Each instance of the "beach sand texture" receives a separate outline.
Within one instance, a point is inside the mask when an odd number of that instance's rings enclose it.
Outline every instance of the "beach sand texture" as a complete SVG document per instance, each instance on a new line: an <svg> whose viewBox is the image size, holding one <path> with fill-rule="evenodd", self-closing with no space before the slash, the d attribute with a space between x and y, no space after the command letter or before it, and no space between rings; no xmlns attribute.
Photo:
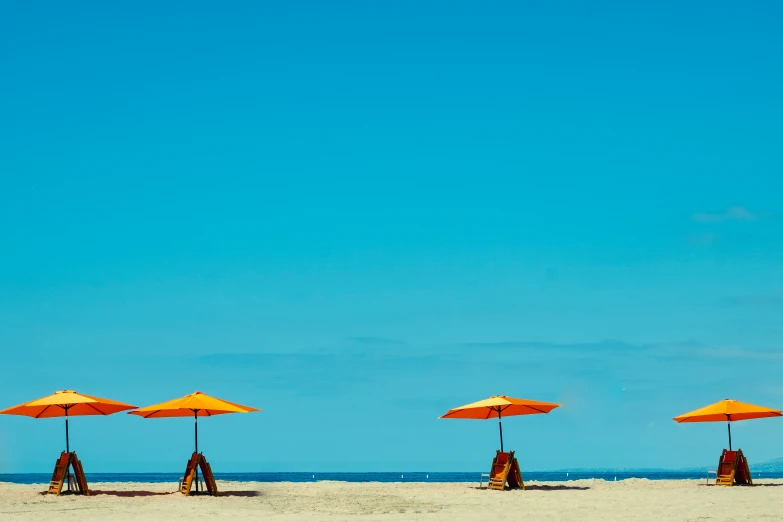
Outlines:
<svg viewBox="0 0 783 522"><path fill-rule="evenodd" d="M654 520L695 521L783 520L783 481L764 480L754 487L725 487L707 486L697 481L655 481L632 479L615 482L588 480L554 483L529 483L527 491L495 491L479 490L471 483L354 483L332 482L302 483L253 483L219 482L219 488L226 494L216 498L204 496L186 498L179 493L172 493L172 484L126 483L97 483L92 485L93 497L43 495L44 486L0 483L0 518L3 522L63 520L83 521L112 521L141 520L158 521L181 520L364 521L432 520L453 522L479 520L573 521L602 521Z"/></svg>

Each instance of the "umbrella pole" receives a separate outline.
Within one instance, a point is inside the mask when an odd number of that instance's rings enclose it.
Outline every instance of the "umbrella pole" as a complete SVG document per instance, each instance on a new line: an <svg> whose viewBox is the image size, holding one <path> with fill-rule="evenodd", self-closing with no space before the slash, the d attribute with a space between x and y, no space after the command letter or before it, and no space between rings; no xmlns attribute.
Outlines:
<svg viewBox="0 0 783 522"><path fill-rule="evenodd" d="M198 409L194 410L195 426L195 452L198 453ZM197 462L195 470L195 481L196 491L199 492L198 475L198 471L199 463Z"/></svg>
<svg viewBox="0 0 783 522"><path fill-rule="evenodd" d="M502 453L503 451L503 440L502 427L501 414L501 410L499 406L498 409L499 428L500 436L500 449Z"/></svg>
<svg viewBox="0 0 783 522"><path fill-rule="evenodd" d="M66 452L70 454L69 443L69 429L68 410L69 406L65 406L65 421L66 443ZM68 469L65 470L67 481L67 487L69 492L71 491L71 487L70 474Z"/></svg>
<svg viewBox="0 0 783 522"><path fill-rule="evenodd" d="M733 450L732 449L731 434L730 421L728 424L727 422L728 428L729 447L729 451Z"/></svg>
<svg viewBox="0 0 783 522"><path fill-rule="evenodd" d="M69 445L69 433L68 412L68 407L65 407L65 422L66 444L66 452L70 454Z"/></svg>

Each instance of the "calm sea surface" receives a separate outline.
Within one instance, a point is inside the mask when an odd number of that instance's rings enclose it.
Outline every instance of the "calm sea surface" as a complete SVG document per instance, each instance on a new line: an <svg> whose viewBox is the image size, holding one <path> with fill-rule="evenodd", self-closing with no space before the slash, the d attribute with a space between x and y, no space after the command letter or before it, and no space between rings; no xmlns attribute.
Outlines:
<svg viewBox="0 0 783 522"><path fill-rule="evenodd" d="M349 473L329 472L315 473L296 472L274 473L270 472L256 473L214 473L217 480L244 482L305 482L328 481L361 482L478 482L481 472L475 472L440 472L436 473L416 472L377 472L367 473L355 472ZM643 478L653 480L706 479L706 472L660 471L602 471L590 471L568 472L531 472L523 473L524 481L543 481L552 482L585 479L622 480L632 478ZM160 483L168 482L177 483L182 473L86 473L88 482L137 482ZM48 483L52 475L45 473L30 473L28 474L0 474L0 482L27 484ZM753 478L783 478L783 473L754 473Z"/></svg>

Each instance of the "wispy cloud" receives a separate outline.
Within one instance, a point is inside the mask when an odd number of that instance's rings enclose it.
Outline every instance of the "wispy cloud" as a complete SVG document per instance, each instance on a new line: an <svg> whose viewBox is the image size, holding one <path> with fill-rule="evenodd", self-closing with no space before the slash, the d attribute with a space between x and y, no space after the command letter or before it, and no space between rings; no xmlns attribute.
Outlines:
<svg viewBox="0 0 783 522"><path fill-rule="evenodd" d="M461 347L476 349L490 349L510 353L562 353L572 357L604 359L608 356L624 356L637 355L662 360L690 358L695 359L741 359L745 358L756 359L783 359L783 353L758 350L732 345L710 345L695 341L686 341L667 343L635 344L614 340L592 343L570 343L560 344L556 343L512 341L481 343L463 343ZM783 305L783 296L780 301Z"/></svg>
<svg viewBox="0 0 783 522"><path fill-rule="evenodd" d="M742 206L732 206L722 212L714 213L695 213L693 216L693 220L697 222L708 223L712 223L728 221L754 221L759 219L759 215L751 212Z"/></svg>
<svg viewBox="0 0 783 522"><path fill-rule="evenodd" d="M570 350L592 352L618 351L639 349L639 347L622 341L612 340L606 340L601 342L591 343L566 343L562 344L546 342L524 341L475 342L467 343L462 343L460 346L468 348L487 349L526 350L557 350L566 351Z"/></svg>
<svg viewBox="0 0 783 522"><path fill-rule="evenodd" d="M717 234L704 234L700 235L691 236L687 239L693 244L703 246L709 246L713 244L716 240L718 238Z"/></svg>
<svg viewBox="0 0 783 522"><path fill-rule="evenodd" d="M730 306L778 306L783 305L783 292L778 294L760 295L749 295L731 296L724 298L721 303Z"/></svg>
<svg viewBox="0 0 783 522"><path fill-rule="evenodd" d="M401 345L405 343L401 340L395 339L382 337L366 336L359 336L357 337L348 337L348 340L354 343L364 345L370 346L385 345Z"/></svg>

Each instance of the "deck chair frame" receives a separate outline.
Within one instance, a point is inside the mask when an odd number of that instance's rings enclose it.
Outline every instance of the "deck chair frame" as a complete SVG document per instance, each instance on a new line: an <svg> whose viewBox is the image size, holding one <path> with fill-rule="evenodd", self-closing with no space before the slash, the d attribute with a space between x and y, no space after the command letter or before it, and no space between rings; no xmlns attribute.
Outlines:
<svg viewBox="0 0 783 522"><path fill-rule="evenodd" d="M735 485L752 485L752 479L748 463L741 449L735 451L731 451L724 449L719 460L715 484L731 487ZM726 460L731 457L731 461Z"/></svg>
<svg viewBox="0 0 783 522"><path fill-rule="evenodd" d="M184 476L180 486L180 492L188 497L192 492L192 488L196 475L197 470L200 468L204 484L206 487L207 493L214 496L218 495L218 490L211 467L202 453L196 453L194 452L188 462Z"/></svg>
<svg viewBox="0 0 783 522"><path fill-rule="evenodd" d="M47 492L49 494L61 495L63 492L63 487L66 482L68 483L68 492L73 493L80 493L90 497L90 492L81 461L78 458L75 452L62 452L56 463ZM73 468L73 476L75 480L75 484L71 483L71 478L70 469ZM75 486L75 489L71 489L71 485Z"/></svg>
<svg viewBox="0 0 783 522"><path fill-rule="evenodd" d="M489 475L488 488L496 490L515 489L525 489L521 471L518 461L514 456L515 451L507 452L502 452L498 450L493 460Z"/></svg>

